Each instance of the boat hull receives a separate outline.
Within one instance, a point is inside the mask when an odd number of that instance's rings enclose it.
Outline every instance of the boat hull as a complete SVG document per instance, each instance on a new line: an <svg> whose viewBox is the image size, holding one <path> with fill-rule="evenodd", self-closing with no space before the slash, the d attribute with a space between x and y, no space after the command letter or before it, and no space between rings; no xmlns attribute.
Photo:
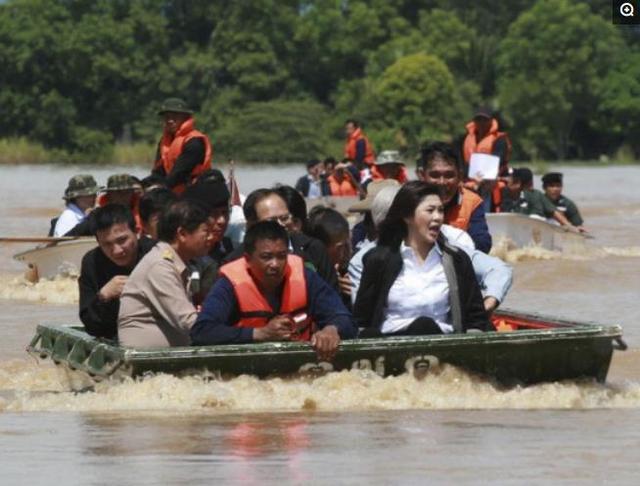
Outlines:
<svg viewBox="0 0 640 486"><path fill-rule="evenodd" d="M559 226L540 219L532 218L528 216L514 213L491 213L486 215L488 227L495 243L501 239L506 239L512 247L519 248L536 246L555 251L566 251L577 246L581 246L585 244L586 239L584 235L570 232Z"/></svg>
<svg viewBox="0 0 640 486"><path fill-rule="evenodd" d="M41 246L15 255L14 258L19 261L25 262L31 269L36 269L38 278L52 278L60 274L72 274L76 275L80 273L82 257L89 251L97 246L96 238L81 238L76 240L60 242L56 244L45 246Z"/></svg>
<svg viewBox="0 0 640 486"><path fill-rule="evenodd" d="M309 344L297 342L140 349L120 347L113 342L92 338L79 328L43 325L39 326L28 350L41 358L50 357L56 362L84 372L98 379L117 374L136 376L151 372L176 374L209 372L222 377L248 374L260 377L357 369L369 369L382 376L397 375L407 372L421 374L443 363L452 365L487 376L506 386L531 384L584 378L605 381L616 340L621 342L620 326L605 326L554 321L550 327L509 332L473 333L454 335L343 340L332 363L319 362ZM537 318L531 322L550 322Z"/></svg>

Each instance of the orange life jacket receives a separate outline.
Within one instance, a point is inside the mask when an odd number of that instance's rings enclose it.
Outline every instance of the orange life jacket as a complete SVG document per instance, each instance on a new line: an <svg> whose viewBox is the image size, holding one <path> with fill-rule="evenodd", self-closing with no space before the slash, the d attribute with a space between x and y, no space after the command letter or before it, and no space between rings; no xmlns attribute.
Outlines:
<svg viewBox="0 0 640 486"><path fill-rule="evenodd" d="M511 154L512 145L507 133L498 131L498 121L493 117L489 133L483 139L478 142L476 136L476 126L474 121L469 122L466 126L467 133L463 147L464 162L468 165L472 154L475 153L492 154L496 141L500 139L505 139L507 146L507 150L504 158L501 162L499 171L499 175L504 175L507 169Z"/></svg>
<svg viewBox="0 0 640 486"><path fill-rule="evenodd" d="M257 328L266 326L269 320L277 315L260 291L249 271L246 259L243 257L222 266L219 273L224 276L232 283L240 314L240 320L233 325L237 327ZM279 314L287 314L293 317L306 312L308 304L306 280L304 274L304 261L297 255L288 255L284 275L284 286ZM291 338L303 341L310 341L313 330L313 321L308 315L306 320L295 325L300 333Z"/></svg>
<svg viewBox="0 0 640 486"><path fill-rule="evenodd" d="M333 174L327 178L330 188L331 196L358 196L358 190L349 175L344 175L341 182L338 181L336 177Z"/></svg>
<svg viewBox="0 0 640 486"><path fill-rule="evenodd" d="M373 181L384 180L384 177L380 170L379 170L377 165L373 164L371 167L371 176ZM408 171L405 165L399 173L396 179L400 184L405 184L408 180Z"/></svg>
<svg viewBox="0 0 640 486"><path fill-rule="evenodd" d="M465 188L461 188L459 196L460 202L445 210L445 223L465 231L467 232L472 214L483 202L482 198L473 192Z"/></svg>
<svg viewBox="0 0 640 486"><path fill-rule="evenodd" d="M140 196L136 191L132 195L129 208L133 215L136 227L136 232L139 236L142 230L142 223L141 218L139 212L139 204ZM109 196L109 192L105 192L97 196L96 203L97 207L103 207L110 203Z"/></svg>
<svg viewBox="0 0 640 486"><path fill-rule="evenodd" d="M202 138L205 145L205 156L203 162L199 164L192 170L190 182L192 182L201 174L207 170L211 169L211 165L213 152L212 146L207 136L194 128L194 118L192 117L183 122L173 137L164 132L160 144L160 159L155 162L156 167L162 166L166 175L171 172L186 143L193 138ZM180 184L172 188L173 193L180 194L185 190L186 184Z"/></svg>
<svg viewBox="0 0 640 486"><path fill-rule="evenodd" d="M366 164L371 166L375 161L375 154L369 141L362 131L361 128L357 128L347 139L344 150L344 157L356 161L356 147L357 141L364 139L366 147L364 161Z"/></svg>

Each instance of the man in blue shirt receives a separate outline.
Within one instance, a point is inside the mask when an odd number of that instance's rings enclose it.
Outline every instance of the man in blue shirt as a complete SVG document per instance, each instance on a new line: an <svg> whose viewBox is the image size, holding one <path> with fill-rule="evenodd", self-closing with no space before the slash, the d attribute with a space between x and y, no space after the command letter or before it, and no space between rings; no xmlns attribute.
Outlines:
<svg viewBox="0 0 640 486"><path fill-rule="evenodd" d="M337 350L341 339L355 338L357 331L351 317L336 291L314 272L305 267L300 257L288 253L288 233L279 223L264 220L250 227L244 239L244 256L225 265L220 270L221 276L217 281L206 299L196 322L191 331L192 344L197 345L297 340L309 341L321 360L331 360Z"/></svg>

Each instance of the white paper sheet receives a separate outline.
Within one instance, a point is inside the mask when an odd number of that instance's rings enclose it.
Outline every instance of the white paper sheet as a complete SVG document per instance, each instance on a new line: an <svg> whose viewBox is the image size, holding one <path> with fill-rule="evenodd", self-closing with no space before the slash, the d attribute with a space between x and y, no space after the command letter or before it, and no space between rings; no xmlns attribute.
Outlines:
<svg viewBox="0 0 640 486"><path fill-rule="evenodd" d="M497 179L500 159L498 156L480 153L473 153L470 158L469 177L474 178L479 177L486 180Z"/></svg>

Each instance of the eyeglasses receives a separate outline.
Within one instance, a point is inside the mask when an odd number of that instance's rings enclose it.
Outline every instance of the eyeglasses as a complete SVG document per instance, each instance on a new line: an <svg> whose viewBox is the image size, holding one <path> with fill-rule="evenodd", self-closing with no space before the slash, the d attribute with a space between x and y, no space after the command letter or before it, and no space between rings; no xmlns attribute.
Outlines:
<svg viewBox="0 0 640 486"><path fill-rule="evenodd" d="M292 215L290 213L286 213L286 214L275 216L265 219L265 221L279 222L279 223L284 225L288 224L291 220L292 219Z"/></svg>

